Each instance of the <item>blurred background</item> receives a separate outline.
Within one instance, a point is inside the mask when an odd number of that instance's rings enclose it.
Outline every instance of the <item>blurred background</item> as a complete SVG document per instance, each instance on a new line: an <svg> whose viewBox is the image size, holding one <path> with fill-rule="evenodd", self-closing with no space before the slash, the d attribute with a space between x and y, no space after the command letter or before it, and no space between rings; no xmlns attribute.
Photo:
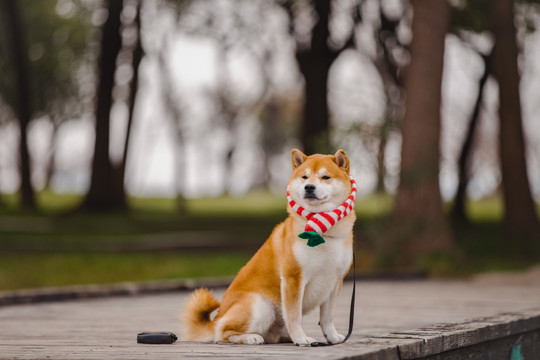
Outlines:
<svg viewBox="0 0 540 360"><path fill-rule="evenodd" d="M540 29L540 1L530 0L135 0L0 0L0 290L59 285L233 275L265 240L274 225L286 217L285 189L290 173L290 150L297 147L306 153L332 153L341 148L347 152L359 190L355 236L358 272L367 274L423 272L435 276L465 276L479 271L523 269L540 262Z"/></svg>

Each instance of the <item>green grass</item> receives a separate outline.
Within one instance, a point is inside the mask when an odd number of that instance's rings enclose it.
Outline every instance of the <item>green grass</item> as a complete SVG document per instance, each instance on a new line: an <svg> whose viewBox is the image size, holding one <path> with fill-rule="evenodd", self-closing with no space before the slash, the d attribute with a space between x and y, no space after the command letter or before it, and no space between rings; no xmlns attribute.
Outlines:
<svg viewBox="0 0 540 360"><path fill-rule="evenodd" d="M471 220L476 221L498 221L502 220L504 208L503 203L501 198L493 196L476 201L469 201L466 206L467 213Z"/></svg>
<svg viewBox="0 0 540 360"><path fill-rule="evenodd" d="M393 197L388 194L372 194L362 198L357 199L355 206L355 211L359 219L369 220L379 218L383 216L386 216L391 213L394 201Z"/></svg>
<svg viewBox="0 0 540 360"><path fill-rule="evenodd" d="M6 253L0 254L0 290L83 284L98 284L131 281L144 281L160 279L169 279L201 277L228 276L233 275L249 260L251 253L212 253L198 254L190 253L186 254L172 252L172 253Z"/></svg>
<svg viewBox="0 0 540 360"><path fill-rule="evenodd" d="M3 196L4 203L0 207L0 290L81 284L110 283L122 281L139 281L234 275L249 259L255 250L268 236L272 228L286 217L285 200L270 193L260 192L239 198L227 197L191 200L186 201L187 213L178 212L175 199L129 198L131 211L124 213L83 213L70 211L81 203L82 197L75 195L59 195L44 191L38 194L39 212L23 212L17 209L17 199L15 195ZM200 242L209 240L220 248L241 248L221 253L211 249L202 253L174 249L185 245L196 246ZM171 250L143 252L132 249L172 246Z"/></svg>

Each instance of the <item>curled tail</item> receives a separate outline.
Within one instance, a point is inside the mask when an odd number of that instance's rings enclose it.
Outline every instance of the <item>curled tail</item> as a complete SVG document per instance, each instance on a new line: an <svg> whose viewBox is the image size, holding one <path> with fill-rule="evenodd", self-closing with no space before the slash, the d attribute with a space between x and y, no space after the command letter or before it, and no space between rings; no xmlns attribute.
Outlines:
<svg viewBox="0 0 540 360"><path fill-rule="evenodd" d="M183 340L192 341L201 341L206 342L214 340L214 323L210 317L211 313L221 306L219 302L208 289L201 288L194 291L186 303L181 319L184 324L183 335Z"/></svg>

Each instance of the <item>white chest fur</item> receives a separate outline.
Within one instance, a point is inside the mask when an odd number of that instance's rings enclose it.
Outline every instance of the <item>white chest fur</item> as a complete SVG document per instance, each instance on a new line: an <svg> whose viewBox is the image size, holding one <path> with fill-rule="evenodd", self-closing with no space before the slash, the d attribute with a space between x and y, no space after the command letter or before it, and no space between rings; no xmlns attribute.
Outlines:
<svg viewBox="0 0 540 360"><path fill-rule="evenodd" d="M319 306L326 301L348 269L352 261L352 248L347 237L326 237L326 243L314 247L310 247L302 240L296 242L293 249L296 258L302 269L303 282L305 286L302 308L304 314Z"/></svg>

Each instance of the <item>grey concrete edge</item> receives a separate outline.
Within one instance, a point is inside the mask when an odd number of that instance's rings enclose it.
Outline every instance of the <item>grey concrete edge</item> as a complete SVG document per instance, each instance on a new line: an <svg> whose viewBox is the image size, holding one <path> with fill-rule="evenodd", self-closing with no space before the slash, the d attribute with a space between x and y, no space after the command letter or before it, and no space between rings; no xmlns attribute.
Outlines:
<svg viewBox="0 0 540 360"><path fill-rule="evenodd" d="M28 289L9 291L0 291L0 306L4 306L41 303L48 302L76 300L117 296L134 296L148 294L153 294L183 291L189 291L199 287L216 288L223 288L228 286L232 280L231 276L212 278L184 279L141 282L127 282L111 284L81 285L32 289Z"/></svg>

